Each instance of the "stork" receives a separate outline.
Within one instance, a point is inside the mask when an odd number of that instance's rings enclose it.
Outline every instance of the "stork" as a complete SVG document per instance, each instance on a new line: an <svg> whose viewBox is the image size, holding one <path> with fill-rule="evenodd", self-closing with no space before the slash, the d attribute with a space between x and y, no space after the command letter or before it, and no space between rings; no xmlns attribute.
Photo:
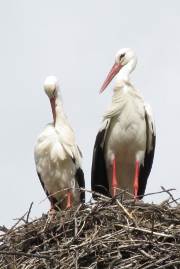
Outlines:
<svg viewBox="0 0 180 269"><path fill-rule="evenodd" d="M148 177L150 173L154 157L155 143L155 126L150 106L145 103L139 92L133 86L130 81L130 73L136 68L137 58L133 50L128 48L125 48L118 51L115 57L115 62L101 88L100 93L104 91L113 78L116 76L116 80L111 105L104 115L102 125L96 137L94 148L91 175L91 186L93 191L112 197L116 196L119 192L120 188L127 191L125 198L130 198L131 193L135 199L141 199L145 192ZM97 194L92 194L95 199Z"/></svg>
<svg viewBox="0 0 180 269"><path fill-rule="evenodd" d="M58 79L54 76L48 76L44 83L44 88L45 92L49 98L51 106L53 118L53 123L48 124L38 137L37 140L34 153L37 173L43 188L51 203L51 210L54 211L58 209L66 209L85 201L85 193L81 190L80 192L79 188L85 188L84 175L81 166L81 159L82 155L76 143L74 133L63 110L63 106L59 88Z"/></svg>

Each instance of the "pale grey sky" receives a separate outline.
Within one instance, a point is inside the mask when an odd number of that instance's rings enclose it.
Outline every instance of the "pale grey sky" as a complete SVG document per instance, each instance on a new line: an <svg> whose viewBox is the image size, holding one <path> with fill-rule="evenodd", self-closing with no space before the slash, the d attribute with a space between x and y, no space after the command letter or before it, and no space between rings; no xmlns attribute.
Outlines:
<svg viewBox="0 0 180 269"><path fill-rule="evenodd" d="M0 216L1 224L11 225L13 219L22 215L33 201L32 217L39 216L49 208L49 201L41 202L45 197L35 171L33 148L37 136L48 122L52 119L49 101L42 88L43 81L47 75L55 74L59 79L66 113L75 132L78 143L84 155L83 166L86 179L86 186L90 189L90 174L92 154L95 137L101 122L101 117L111 101L113 82L103 95L98 94L99 89L109 70L114 61L114 55L120 48L127 47L134 49L138 57L138 65L132 76L132 83L140 90L146 101L150 103L155 116L157 133L157 144L153 168L148 181L147 192L153 192L159 190L161 185L167 188L177 188L176 196L180 197L179 153L180 147L180 129L179 125L180 105L180 30L180 0L123 1L119 0L93 0L89 1L79 0L73 1L52 0L33 0L29 1L19 0L0 1L0 31L1 35L0 50L0 83L1 87L0 110L1 133L0 138L0 146L1 150L0 159L1 166L0 175L1 180L0 195L1 212ZM163 199L163 194L146 199L157 202Z"/></svg>

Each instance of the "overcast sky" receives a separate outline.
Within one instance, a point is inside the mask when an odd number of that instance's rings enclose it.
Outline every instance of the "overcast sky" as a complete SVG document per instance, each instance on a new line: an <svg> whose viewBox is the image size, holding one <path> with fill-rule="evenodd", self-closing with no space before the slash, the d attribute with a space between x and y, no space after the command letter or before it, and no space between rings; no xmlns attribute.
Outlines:
<svg viewBox="0 0 180 269"><path fill-rule="evenodd" d="M111 101L113 82L101 96L98 92L100 87L114 61L114 55L120 48L127 47L134 49L138 57L138 65L132 76L131 80L135 87L139 89L147 102L149 102L153 110L156 122L157 136L157 144L152 172L148 181L147 192L159 191L161 186L178 189L174 196L180 197L180 162L180 129L179 125L180 105L180 2L164 0L139 1L103 0L93 0L89 1L79 0L73 1L51 0L7 0L0 2L0 70L1 74L0 79L1 94L0 103L0 118L1 122L0 145L1 152L0 157L0 184L0 224L12 225L13 219L23 215L33 200L34 204L31 216L38 217L49 209L49 201L40 202L46 197L36 174L33 152L34 146L37 136L52 119L49 101L42 88L43 82L47 75L56 75L59 79L66 113L76 134L77 141L84 155L83 164L86 181L86 187L90 189L90 173L93 147L96 134L100 125L102 116ZM145 199L149 201L160 202L165 198L162 194Z"/></svg>

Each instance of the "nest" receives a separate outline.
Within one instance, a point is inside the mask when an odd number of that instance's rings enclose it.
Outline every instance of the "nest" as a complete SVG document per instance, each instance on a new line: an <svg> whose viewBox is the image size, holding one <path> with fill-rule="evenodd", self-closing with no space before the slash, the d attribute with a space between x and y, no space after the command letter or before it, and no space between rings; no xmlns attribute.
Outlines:
<svg viewBox="0 0 180 269"><path fill-rule="evenodd" d="M0 269L15 269L19 268L26 269L38 269L51 268L55 269L59 268L63 269L78 268L84 269L91 268L103 269L118 268L150 269L155 268L180 268L180 207L170 193L170 199L158 205L132 201L123 201L121 195L113 199L107 198L100 196L96 203L89 203L72 209L57 213L56 219L50 221L47 215L33 221L29 221L29 216L31 209L10 229L1 226L2 233L0 236ZM177 204L175 206L171 205L173 201ZM24 222L20 226L20 221Z"/></svg>

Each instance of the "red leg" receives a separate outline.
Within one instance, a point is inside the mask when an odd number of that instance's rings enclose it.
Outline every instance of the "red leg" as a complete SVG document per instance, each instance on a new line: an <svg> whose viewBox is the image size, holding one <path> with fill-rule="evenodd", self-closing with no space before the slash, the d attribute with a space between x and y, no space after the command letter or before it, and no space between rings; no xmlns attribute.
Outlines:
<svg viewBox="0 0 180 269"><path fill-rule="evenodd" d="M55 221L56 217L56 213L54 200L52 198L50 201L51 205L50 209L48 213L48 218L49 216L50 221L53 221L51 222Z"/></svg>
<svg viewBox="0 0 180 269"><path fill-rule="evenodd" d="M114 158L113 162L112 177L112 192L113 194L112 195L113 197L116 196L116 189L118 185L117 183L116 168L116 159Z"/></svg>
<svg viewBox="0 0 180 269"><path fill-rule="evenodd" d="M139 181L139 161L136 160L135 164L135 168L134 183L134 197L136 201L138 195Z"/></svg>
<svg viewBox="0 0 180 269"><path fill-rule="evenodd" d="M72 195L71 191L68 191L67 194L67 204L66 208L71 208L72 206Z"/></svg>

